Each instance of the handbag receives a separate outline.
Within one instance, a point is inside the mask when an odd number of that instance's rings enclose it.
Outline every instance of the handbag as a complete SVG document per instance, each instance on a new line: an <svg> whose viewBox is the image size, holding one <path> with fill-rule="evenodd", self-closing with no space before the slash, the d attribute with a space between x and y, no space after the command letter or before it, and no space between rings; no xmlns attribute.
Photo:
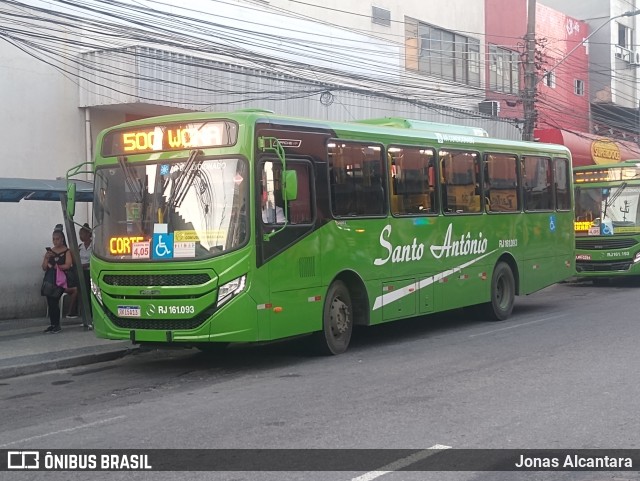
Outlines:
<svg viewBox="0 0 640 481"><path fill-rule="evenodd" d="M55 282L56 286L66 289L68 286L66 273L57 265L56 266L56 275Z"/></svg>
<svg viewBox="0 0 640 481"><path fill-rule="evenodd" d="M61 297L64 292L64 288L60 287L56 285L56 273L54 269L47 269L45 272L41 288L41 296L51 297L57 299Z"/></svg>

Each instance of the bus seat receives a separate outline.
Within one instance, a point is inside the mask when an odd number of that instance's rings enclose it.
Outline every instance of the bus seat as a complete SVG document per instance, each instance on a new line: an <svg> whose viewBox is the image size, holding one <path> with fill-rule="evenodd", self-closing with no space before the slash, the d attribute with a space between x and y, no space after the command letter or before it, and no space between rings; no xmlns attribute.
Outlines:
<svg viewBox="0 0 640 481"><path fill-rule="evenodd" d="M336 184L332 185L333 209L334 213L338 215L348 215L352 213L356 213L356 193L353 184Z"/></svg>
<svg viewBox="0 0 640 481"><path fill-rule="evenodd" d="M371 186L358 186L357 194L358 202L358 212L367 215L383 214L383 204L384 192L382 186L378 185L373 185Z"/></svg>
<svg viewBox="0 0 640 481"><path fill-rule="evenodd" d="M517 210L517 189L498 189L492 188L489 193L490 211L497 212L505 212Z"/></svg>

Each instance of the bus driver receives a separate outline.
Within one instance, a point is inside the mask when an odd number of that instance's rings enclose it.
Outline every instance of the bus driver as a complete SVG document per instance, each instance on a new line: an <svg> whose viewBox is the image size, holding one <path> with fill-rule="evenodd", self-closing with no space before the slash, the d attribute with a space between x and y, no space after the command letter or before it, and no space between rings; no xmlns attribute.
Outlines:
<svg viewBox="0 0 640 481"><path fill-rule="evenodd" d="M272 202L268 201L267 192L263 190L262 197L262 219L265 224L285 224L285 217L284 212L282 208L276 205L274 206Z"/></svg>

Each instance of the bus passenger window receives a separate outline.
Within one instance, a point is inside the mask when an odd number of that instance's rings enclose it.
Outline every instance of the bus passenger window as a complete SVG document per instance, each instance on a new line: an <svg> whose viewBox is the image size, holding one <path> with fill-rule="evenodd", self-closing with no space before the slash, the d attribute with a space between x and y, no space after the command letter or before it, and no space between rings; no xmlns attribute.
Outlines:
<svg viewBox="0 0 640 481"><path fill-rule="evenodd" d="M479 155L475 152L448 150L440 150L439 155L442 177L442 200L444 213L481 213L481 207L478 175L479 169L476 165L479 161Z"/></svg>
<svg viewBox="0 0 640 481"><path fill-rule="evenodd" d="M489 212L512 212L521 210L518 200L517 156L508 154L485 154L484 171L484 194L486 209Z"/></svg>
<svg viewBox="0 0 640 481"><path fill-rule="evenodd" d="M524 186L524 209L530 211L540 211L553 210L553 191L551 188L552 170L550 158L537 157L533 156L527 156L522 158L523 188Z"/></svg>
<svg viewBox="0 0 640 481"><path fill-rule="evenodd" d="M330 171L331 204L333 213L336 217L367 216L378 216L386 214L386 196L384 170L381 146L375 144L334 140L327 145Z"/></svg>
<svg viewBox="0 0 640 481"><path fill-rule="evenodd" d="M554 181L556 200L556 210L571 210L570 171L569 163L568 159L556 158L554 161Z"/></svg>
<svg viewBox="0 0 640 481"><path fill-rule="evenodd" d="M388 151L392 184L391 201L392 215L409 215L432 214L436 212L435 207L435 155L433 150L418 147L396 146L389 146Z"/></svg>

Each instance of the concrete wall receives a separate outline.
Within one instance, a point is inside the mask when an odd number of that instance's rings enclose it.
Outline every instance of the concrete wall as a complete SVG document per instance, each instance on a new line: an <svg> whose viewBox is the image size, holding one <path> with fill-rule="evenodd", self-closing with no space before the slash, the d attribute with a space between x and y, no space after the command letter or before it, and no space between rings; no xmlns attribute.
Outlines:
<svg viewBox="0 0 640 481"><path fill-rule="evenodd" d="M0 42L0 88L3 104L0 113L0 128L3 147L3 158L0 164L0 177L49 178L64 176L69 168L83 161L85 155L84 114L78 107L78 86L46 64L31 57L5 42ZM0 203L0 243L3 247L0 257L0 292L4 293L0 300L0 319L44 315L46 308L44 299L40 297L39 288L43 275L40 267L46 246L51 245L51 236L54 226L63 220L59 203L24 201L18 204Z"/></svg>
<svg viewBox="0 0 640 481"><path fill-rule="evenodd" d="M468 32L470 36L476 34L481 37L484 30L484 0L444 0L377 0L370 2L346 2L342 0L310 0L303 3L287 0L269 0L269 5L302 15L345 27L355 31L370 32L402 45L404 36L404 17L408 16L444 29L454 30L460 32ZM371 19L372 5L391 11L391 26L387 27L372 23Z"/></svg>

